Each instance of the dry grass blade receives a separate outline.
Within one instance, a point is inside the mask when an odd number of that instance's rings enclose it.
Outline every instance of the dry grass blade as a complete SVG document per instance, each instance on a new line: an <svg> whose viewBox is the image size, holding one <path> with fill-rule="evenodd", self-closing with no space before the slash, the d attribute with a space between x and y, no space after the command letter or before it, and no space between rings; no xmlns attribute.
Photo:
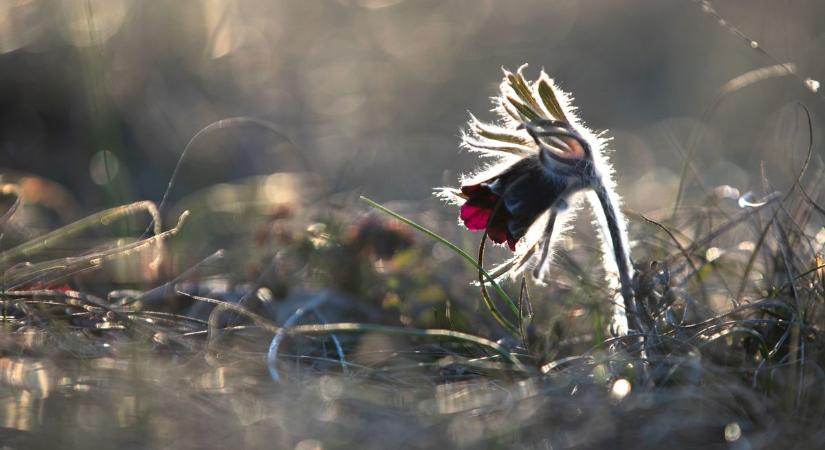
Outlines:
<svg viewBox="0 0 825 450"><path fill-rule="evenodd" d="M0 227L4 226L8 221L18 210L22 203L22 197L19 186L12 184L3 184L0 188L0 195L5 196L14 196L14 201L2 215L0 215Z"/></svg>
<svg viewBox="0 0 825 450"><path fill-rule="evenodd" d="M328 296L319 296L314 298L297 309L293 313L282 325L281 329L275 335L271 341L267 353L267 366L271 378L276 382L280 382L281 378L277 369L278 351L281 343L285 338L287 332L291 328L308 312L319 307L328 300Z"/></svg>
<svg viewBox="0 0 825 450"><path fill-rule="evenodd" d="M784 63L755 69L738 76L730 80L719 90L719 94L723 96L742 89L758 82L772 78L791 75L795 75L797 69L795 64L791 63Z"/></svg>
<svg viewBox="0 0 825 450"><path fill-rule="evenodd" d="M519 359L503 346L497 343L481 337L451 330L437 329L419 329L357 323L330 323L332 324L300 325L289 328L287 334L291 336L308 335L323 335L333 333L378 333L401 336L427 338L465 343L471 343L483 348L491 350L502 357L511 364L518 371L524 373L533 373Z"/></svg>
<svg viewBox="0 0 825 450"><path fill-rule="evenodd" d="M98 268L107 261L141 251L158 244L178 233L184 224L189 214L186 210L179 218L175 227L151 237L82 256L65 258L18 266L6 271L3 281L7 289L16 289L35 282L47 284L53 283L60 279L79 273ZM24 251L33 251L44 248L67 237L60 234L54 236L50 233L48 239L43 243L43 247L32 245L26 247L19 255L28 254ZM161 256L159 252L152 264L158 264ZM89 223L98 223L97 220Z"/></svg>
<svg viewBox="0 0 825 450"><path fill-rule="evenodd" d="M142 212L148 213L154 225L154 235L161 234L161 222L158 209L152 201L140 201L109 209L89 216L13 248L0 253L0 266L8 267L12 263L22 258L26 258L53 247L59 243L67 240L91 228L108 226L115 221Z"/></svg>

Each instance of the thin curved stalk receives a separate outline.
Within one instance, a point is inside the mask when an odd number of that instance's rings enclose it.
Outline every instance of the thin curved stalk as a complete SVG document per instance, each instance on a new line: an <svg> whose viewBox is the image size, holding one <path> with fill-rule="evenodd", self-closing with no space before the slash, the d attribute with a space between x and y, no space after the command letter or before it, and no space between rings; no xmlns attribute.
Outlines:
<svg viewBox="0 0 825 450"><path fill-rule="evenodd" d="M634 300L634 294L632 285L631 264L625 229L620 221L625 221L615 202L611 197L603 183L599 183L593 188L604 214L606 230L602 230L606 239L611 245L620 283L620 288L628 324L633 324L637 331L642 332L644 328ZM603 256L608 259L608 254Z"/></svg>

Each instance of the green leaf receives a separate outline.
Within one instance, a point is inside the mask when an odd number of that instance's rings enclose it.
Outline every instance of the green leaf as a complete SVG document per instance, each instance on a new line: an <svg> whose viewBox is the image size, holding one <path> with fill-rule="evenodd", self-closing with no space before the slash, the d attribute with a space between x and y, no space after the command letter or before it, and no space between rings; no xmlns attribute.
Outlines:
<svg viewBox="0 0 825 450"><path fill-rule="evenodd" d="M492 140L497 141L520 145L532 145L532 141L506 129L494 129L489 127L473 118L470 123L470 127L473 132L479 136L485 138Z"/></svg>
<svg viewBox="0 0 825 450"><path fill-rule="evenodd" d="M507 99L517 110L519 114L528 120L531 121L539 120L540 118L535 112L526 105L520 102L516 99L512 97L508 96Z"/></svg>
<svg viewBox="0 0 825 450"><path fill-rule="evenodd" d="M528 107L532 110L540 112L541 110L532 93L520 72L516 74L508 74L507 76L511 86L515 92Z"/></svg>
<svg viewBox="0 0 825 450"><path fill-rule="evenodd" d="M538 89L539 95L548 111L558 120L562 120L569 123L569 121L563 111L553 89L545 79L541 79L539 82Z"/></svg>

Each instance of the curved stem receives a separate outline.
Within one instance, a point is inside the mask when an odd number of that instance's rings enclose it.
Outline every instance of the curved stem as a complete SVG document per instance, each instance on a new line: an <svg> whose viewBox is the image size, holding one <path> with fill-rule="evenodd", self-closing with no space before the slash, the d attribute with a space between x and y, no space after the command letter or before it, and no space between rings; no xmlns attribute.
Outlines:
<svg viewBox="0 0 825 450"><path fill-rule="evenodd" d="M616 200L612 197L603 183L599 182L593 187L604 214L606 229L601 231L605 234L605 240L610 243L612 248L620 283L620 287L628 322L638 331L643 331L644 329L641 319L635 304L631 272L631 263L624 223L624 218L619 209ZM605 254L605 258L610 257Z"/></svg>

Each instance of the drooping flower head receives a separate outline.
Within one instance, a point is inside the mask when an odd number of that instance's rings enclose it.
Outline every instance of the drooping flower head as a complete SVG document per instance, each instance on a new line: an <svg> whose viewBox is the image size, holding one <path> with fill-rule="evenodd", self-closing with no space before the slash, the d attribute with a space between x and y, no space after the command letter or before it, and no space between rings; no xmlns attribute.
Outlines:
<svg viewBox="0 0 825 450"><path fill-rule="evenodd" d="M522 73L526 65L514 73L505 70L499 96L492 97L499 120L495 123L484 123L472 116L462 136L462 146L491 160L479 173L462 178L460 189L443 188L439 192L439 196L460 205L460 222L471 231L484 231L493 242L507 245L515 254L512 259L495 270L494 274L516 276L529 267L535 267L534 276L541 280L547 273L554 239L563 231L580 199L586 197L593 207L602 236L606 272L613 275L613 286L622 288L626 306L631 306L630 267L625 226L619 207L619 198L615 192L610 165L603 153L606 141L583 125L577 117L569 95L564 92L542 71L537 80L528 83Z"/></svg>

